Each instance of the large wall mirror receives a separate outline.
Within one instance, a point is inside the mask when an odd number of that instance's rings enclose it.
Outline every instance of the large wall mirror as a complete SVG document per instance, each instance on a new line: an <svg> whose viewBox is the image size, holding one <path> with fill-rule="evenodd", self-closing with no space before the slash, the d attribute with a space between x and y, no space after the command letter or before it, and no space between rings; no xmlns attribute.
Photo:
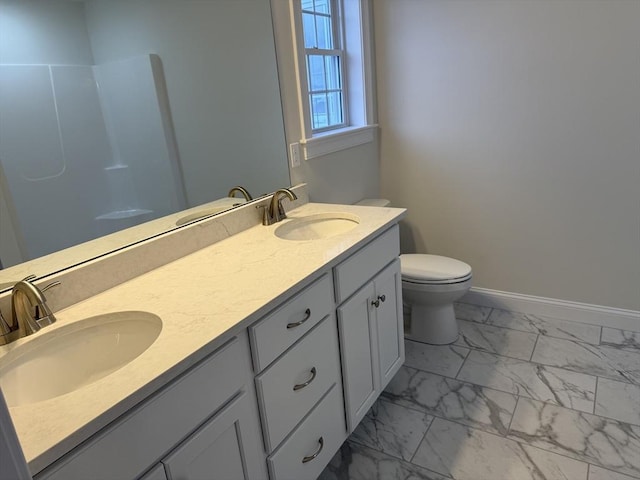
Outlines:
<svg viewBox="0 0 640 480"><path fill-rule="evenodd" d="M222 210L236 204L225 199L231 187L241 184L255 197L290 184L269 0L0 0L0 263L0 291L24 274L44 275L177 226L174 213L213 202Z"/></svg>

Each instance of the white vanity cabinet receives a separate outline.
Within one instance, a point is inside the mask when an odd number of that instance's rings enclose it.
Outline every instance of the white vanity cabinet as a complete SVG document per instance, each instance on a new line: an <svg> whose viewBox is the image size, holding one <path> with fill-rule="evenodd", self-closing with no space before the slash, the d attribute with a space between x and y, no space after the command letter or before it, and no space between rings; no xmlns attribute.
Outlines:
<svg viewBox="0 0 640 480"><path fill-rule="evenodd" d="M337 314L339 327L345 400L349 432L353 431L404 361L404 345L402 312L401 279L397 225L383 234L335 268L336 294L339 299L347 298L353 289L360 284L360 288L337 308Z"/></svg>
<svg viewBox="0 0 640 480"><path fill-rule="evenodd" d="M238 331L224 333L215 341L224 343L216 350L39 473L35 480L113 479L170 480L229 479L236 480L313 480L320 474L335 453L361 420L404 361L404 351L398 226L395 224L337 263L321 263L296 291L260 319Z"/></svg>

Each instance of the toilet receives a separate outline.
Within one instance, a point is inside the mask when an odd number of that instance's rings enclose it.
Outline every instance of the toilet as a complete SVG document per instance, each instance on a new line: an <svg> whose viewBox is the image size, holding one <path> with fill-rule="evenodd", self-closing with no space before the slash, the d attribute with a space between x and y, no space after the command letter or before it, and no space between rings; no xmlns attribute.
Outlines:
<svg viewBox="0 0 640 480"><path fill-rule="evenodd" d="M408 338L425 343L441 345L455 342L458 337L458 328L453 307L453 303L461 298L470 289L472 277L472 268L467 264L458 260L438 255L418 254L401 254L400 258L401 262L402 290L405 315L408 315L408 331L404 334Z"/></svg>
<svg viewBox="0 0 640 480"><path fill-rule="evenodd" d="M401 262L402 291L405 320L405 337L419 342L440 345L454 343L458 337L458 328L453 307L453 303L461 298L471 288L472 267L461 261L443 256L427 254L402 254L400 258ZM357 205L378 206L389 206L390 201L382 199L364 199Z"/></svg>

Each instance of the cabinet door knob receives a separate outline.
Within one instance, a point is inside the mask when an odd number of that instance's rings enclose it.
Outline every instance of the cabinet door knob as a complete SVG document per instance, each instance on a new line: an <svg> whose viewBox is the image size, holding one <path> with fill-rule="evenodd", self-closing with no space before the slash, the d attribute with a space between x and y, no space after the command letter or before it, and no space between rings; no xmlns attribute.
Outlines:
<svg viewBox="0 0 640 480"><path fill-rule="evenodd" d="M315 459L320 454L323 449L324 443L323 437L320 437L318 441L319 445L319 446L318 450L314 453L312 455L303 457L302 462L303 463L307 463Z"/></svg>
<svg viewBox="0 0 640 480"><path fill-rule="evenodd" d="M294 385L293 390L293 391L297 391L304 388L310 384L312 383L316 376L317 372L315 367L313 367L310 371L311 375L310 379L303 383Z"/></svg>
<svg viewBox="0 0 640 480"><path fill-rule="evenodd" d="M380 304L380 303L384 303L386 299L386 296L384 295L379 295L376 300L372 301L371 304L377 308L379 308Z"/></svg>
<svg viewBox="0 0 640 480"><path fill-rule="evenodd" d="M295 328L296 327L301 325L307 321L310 317L311 316L311 312L309 308L307 308L305 312L305 317L301 320L296 322L288 323L287 325L287 329Z"/></svg>

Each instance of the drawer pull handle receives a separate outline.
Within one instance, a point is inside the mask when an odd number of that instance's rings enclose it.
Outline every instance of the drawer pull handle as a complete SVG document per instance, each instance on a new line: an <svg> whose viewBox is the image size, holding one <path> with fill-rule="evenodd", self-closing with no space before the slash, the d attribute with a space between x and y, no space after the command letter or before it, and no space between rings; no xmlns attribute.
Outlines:
<svg viewBox="0 0 640 480"><path fill-rule="evenodd" d="M297 327L301 325L307 321L310 317L311 316L311 312L309 308L307 308L305 312L305 317L301 320L297 322L289 323L287 325L287 329L289 329Z"/></svg>
<svg viewBox="0 0 640 480"><path fill-rule="evenodd" d="M316 377L317 372L315 367L313 367L310 371L311 375L310 379L307 381L301 384L294 385L293 390L293 391L297 391L304 388L313 382L313 381Z"/></svg>
<svg viewBox="0 0 640 480"><path fill-rule="evenodd" d="M380 303L384 303L386 299L386 296L384 295L379 295L376 300L375 300L370 303L377 308L380 306Z"/></svg>
<svg viewBox="0 0 640 480"><path fill-rule="evenodd" d="M313 460L317 457L319 456L323 449L324 443L323 437L320 437L318 441L319 445L319 446L318 450L314 453L312 455L303 457L302 462L303 463L307 463Z"/></svg>

